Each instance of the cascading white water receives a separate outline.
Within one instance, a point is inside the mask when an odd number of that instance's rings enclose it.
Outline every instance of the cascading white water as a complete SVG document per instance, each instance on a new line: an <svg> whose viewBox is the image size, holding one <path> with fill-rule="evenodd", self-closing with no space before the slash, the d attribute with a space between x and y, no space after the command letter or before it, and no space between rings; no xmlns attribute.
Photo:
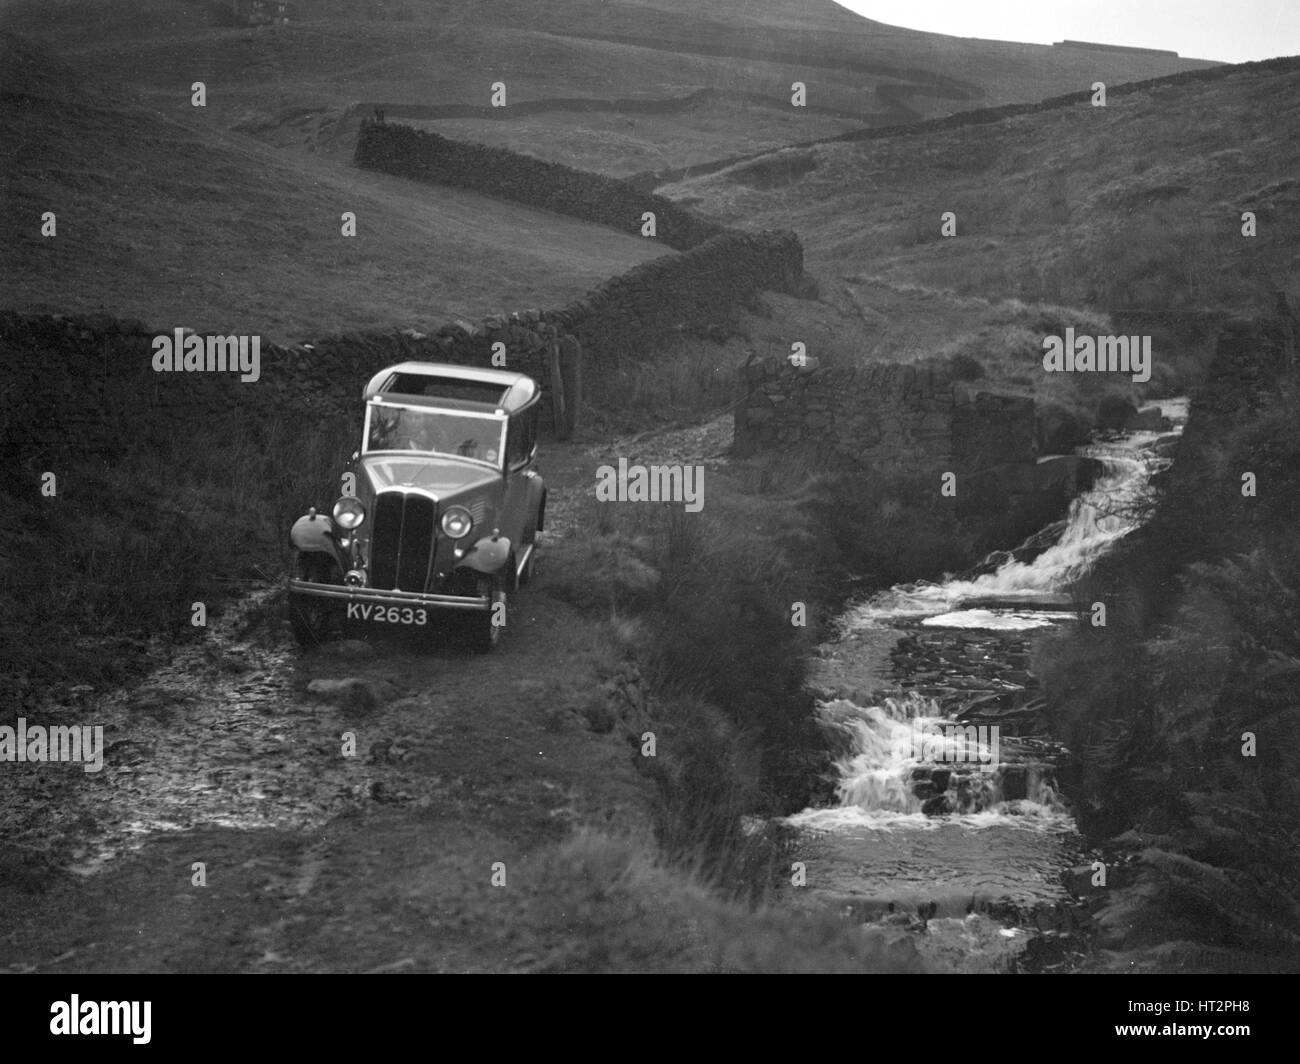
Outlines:
<svg viewBox="0 0 1300 1064"><path fill-rule="evenodd" d="M1061 611L1063 592L1118 540L1138 526L1151 475L1169 463L1151 452L1155 433L1136 433L1115 442L1093 445L1081 452L1102 461L1105 471L1091 490L1074 500L1059 541L1030 561L1007 560L994 571L974 578L895 586L850 610L840 622L847 633L870 628L896 628L904 625L1011 631L1048 625L1076 614ZM928 748L919 749L915 736L940 732L949 724L933 701L911 694L867 708L842 700L822 704L822 716L851 736L851 752L837 765L839 807L807 810L788 819L791 824L826 829L851 826L934 828L942 821L925 815L912 781L928 765L939 765L947 775L960 774L963 793L959 819L972 827L1012 824L1066 830L1072 822L1051 784L1050 767L1021 759L1024 798L1004 801L998 772L982 772L978 763L988 751L966 747L959 758L943 738L935 738ZM1161 405L1177 427L1185 420L1185 407L1178 401ZM956 607L982 602L996 604L980 610Z"/></svg>
<svg viewBox="0 0 1300 1064"><path fill-rule="evenodd" d="M882 705L861 709L844 723L857 735L853 753L841 764L839 795L842 805L901 813L920 813L923 804L910 787L911 772L931 760L943 765L975 766L968 777L980 785L975 798L982 804L998 801L994 774L984 771L984 764L996 761L997 751L976 732L973 745L943 730L944 721L934 702L909 693L905 698L886 699Z"/></svg>
<svg viewBox="0 0 1300 1064"><path fill-rule="evenodd" d="M911 693L904 697L887 699L879 706L861 707L842 699L822 705L823 716L851 734L851 752L837 764L839 806L805 811L787 819L793 825L826 829L838 826L869 824L878 827L933 828L942 822L923 813L923 800L915 794L914 781L918 771L941 770L961 779L950 786L963 808L956 818L975 827L991 825L1010 815L1028 827L1067 827L1070 819L1053 786L1050 767L1029 762L1018 765L1024 775L1025 797L1009 800L1004 797L997 730L967 727L968 736L953 736L961 730L943 716L934 701Z"/></svg>
<svg viewBox="0 0 1300 1064"><path fill-rule="evenodd" d="M895 586L849 611L841 622L846 632L865 627L889 627L907 619L948 626L1014 630L1046 625L1061 618L1059 597L1070 584L1084 574L1111 545L1137 527L1137 519L1149 491L1149 477L1169 463L1143 450L1157 437L1151 433L1138 433L1114 443L1092 445L1080 453L1099 460L1105 470L1092 489L1073 500L1064 530L1057 543L1028 563L1008 559L996 571L968 580L954 579L940 584L925 582ZM1004 612L985 610L954 611L958 603L1022 601L1031 608L1036 602L1044 608Z"/></svg>

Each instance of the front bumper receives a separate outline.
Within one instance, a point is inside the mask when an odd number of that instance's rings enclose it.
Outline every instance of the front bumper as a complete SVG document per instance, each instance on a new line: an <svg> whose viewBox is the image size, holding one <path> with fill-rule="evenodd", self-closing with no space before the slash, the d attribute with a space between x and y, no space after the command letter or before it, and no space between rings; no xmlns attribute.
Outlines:
<svg viewBox="0 0 1300 1064"><path fill-rule="evenodd" d="M290 577L288 584L289 593L335 600L345 603L363 603L389 606L424 607L428 608L476 611L489 611L492 607L492 600L486 596L464 596L403 591L320 583Z"/></svg>

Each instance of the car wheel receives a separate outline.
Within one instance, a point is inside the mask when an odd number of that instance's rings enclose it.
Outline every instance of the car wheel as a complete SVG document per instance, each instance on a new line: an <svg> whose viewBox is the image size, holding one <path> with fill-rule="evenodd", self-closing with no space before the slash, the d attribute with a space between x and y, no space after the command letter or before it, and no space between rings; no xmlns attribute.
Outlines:
<svg viewBox="0 0 1300 1064"><path fill-rule="evenodd" d="M324 638L327 626L327 617L323 600L305 596L289 595L289 621L295 639L302 647L312 647L320 645Z"/></svg>
<svg viewBox="0 0 1300 1064"><path fill-rule="evenodd" d="M292 594L288 594L288 612L291 629L297 642L304 647L318 646L326 637L330 616L327 600L313 596ZM297 575L304 580L321 583L330 582L332 562L328 557L317 552L302 552L296 559Z"/></svg>
<svg viewBox="0 0 1300 1064"><path fill-rule="evenodd" d="M492 606L489 610L473 614L473 626L471 630L472 647L476 652L487 653L495 649L499 641L504 626L507 597L506 580L502 573L490 575L480 575L477 581L477 593L490 599ZM499 617L502 623L495 623Z"/></svg>

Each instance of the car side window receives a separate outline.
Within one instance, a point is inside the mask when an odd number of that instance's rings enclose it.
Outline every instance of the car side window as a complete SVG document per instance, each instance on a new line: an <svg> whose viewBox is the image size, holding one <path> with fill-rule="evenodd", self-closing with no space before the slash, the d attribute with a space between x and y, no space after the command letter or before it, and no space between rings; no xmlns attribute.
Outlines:
<svg viewBox="0 0 1300 1064"><path fill-rule="evenodd" d="M514 468L524 463L531 457L536 443L538 406L534 404L531 408L512 418L509 425L507 437L507 463L509 467Z"/></svg>
<svg viewBox="0 0 1300 1064"><path fill-rule="evenodd" d="M518 465L525 459L527 453L525 449L523 417L517 416L511 418L507 436L507 465L512 468Z"/></svg>

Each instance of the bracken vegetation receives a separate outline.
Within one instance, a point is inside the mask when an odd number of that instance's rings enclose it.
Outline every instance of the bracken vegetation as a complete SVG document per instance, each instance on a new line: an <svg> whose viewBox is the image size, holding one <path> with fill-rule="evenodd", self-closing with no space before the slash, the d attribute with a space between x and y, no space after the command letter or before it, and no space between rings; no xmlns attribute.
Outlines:
<svg viewBox="0 0 1300 1064"><path fill-rule="evenodd" d="M116 455L90 457L69 448L64 456L21 457L21 474L0 484L0 500L13 521L7 578L0 590L0 608L10 620L0 627L0 658L21 702L81 684L111 683L146 665L145 647L161 633L178 640L203 633L189 624L194 601L212 610L255 580L277 580L288 562L287 530L309 500L324 506L337 497L337 476L355 444L351 419L287 415L279 419L211 424L199 419L185 438L161 437L144 424ZM48 469L56 474L54 498L41 495L42 474Z"/></svg>
<svg viewBox="0 0 1300 1064"><path fill-rule="evenodd" d="M1296 373L1294 319L1283 316L1258 327L1230 327L1193 412L1179 460L1147 525L1091 575L1079 598L1108 604L1106 627L1084 626L1041 647L1035 663L1055 714L1060 735L1079 755L1084 769L1077 801L1080 823L1093 837L1113 839L1116 892L1098 915L1104 945L1145 953L1138 962L1162 970L1292 970L1300 952L1300 757L1294 738L1300 725L1300 378ZM1254 494L1242 478L1254 475Z"/></svg>

